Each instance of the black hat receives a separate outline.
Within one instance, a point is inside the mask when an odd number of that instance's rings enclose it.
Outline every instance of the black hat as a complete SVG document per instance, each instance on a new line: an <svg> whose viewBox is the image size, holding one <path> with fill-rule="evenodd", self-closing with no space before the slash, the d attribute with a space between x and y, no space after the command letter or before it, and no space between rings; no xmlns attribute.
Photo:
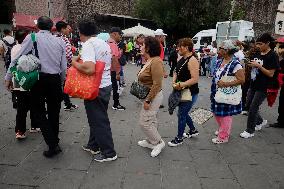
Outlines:
<svg viewBox="0 0 284 189"><path fill-rule="evenodd" d="M119 34L123 35L123 33L121 29L119 28L121 27L112 27L110 31L110 33L118 32Z"/></svg>

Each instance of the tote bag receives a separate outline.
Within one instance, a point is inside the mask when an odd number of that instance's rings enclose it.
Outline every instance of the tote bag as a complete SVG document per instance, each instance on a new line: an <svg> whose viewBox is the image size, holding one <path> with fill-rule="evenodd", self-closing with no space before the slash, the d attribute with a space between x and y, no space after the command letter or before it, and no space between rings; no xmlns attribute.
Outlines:
<svg viewBox="0 0 284 189"><path fill-rule="evenodd" d="M73 97L82 98L80 99L88 100L92 100L96 98L98 96L99 92L99 87L101 83L102 77L104 71L105 63L101 61L97 61L95 65L95 73L92 75L87 75L78 71L77 69L72 66L68 69L67 74L66 80L64 88L64 92ZM82 59L78 62L82 63Z"/></svg>
<svg viewBox="0 0 284 189"><path fill-rule="evenodd" d="M242 97L242 92L241 85L237 85L239 86L233 86L229 87L219 88L218 89L215 95L215 98L214 98L217 103L220 103L232 105L239 105L241 101ZM228 76L228 73L229 69L228 67L226 74L220 79L225 82L230 82L236 80L236 77L234 76Z"/></svg>

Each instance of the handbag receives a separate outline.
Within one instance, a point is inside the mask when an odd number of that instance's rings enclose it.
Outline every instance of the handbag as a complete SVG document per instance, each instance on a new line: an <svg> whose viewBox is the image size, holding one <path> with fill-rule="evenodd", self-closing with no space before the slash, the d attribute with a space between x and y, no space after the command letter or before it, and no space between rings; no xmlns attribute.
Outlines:
<svg viewBox="0 0 284 189"><path fill-rule="evenodd" d="M218 88L214 98L217 103L220 103L232 105L238 105L241 103L242 95L242 90L241 85L237 85L239 86L235 86L220 88ZM236 80L236 77L234 76L228 76L228 74L229 68L228 68L225 75L220 79L225 82L230 82Z"/></svg>
<svg viewBox="0 0 284 189"><path fill-rule="evenodd" d="M189 88L185 88L181 90L181 97L180 101L183 102L192 101L192 97L191 92ZM178 72L177 73L178 76L180 72L184 65L186 65L189 61L190 57L191 58L190 56L180 68Z"/></svg>
<svg viewBox="0 0 284 189"><path fill-rule="evenodd" d="M86 100L92 100L96 98L98 96L99 92L99 87L101 83L102 76L104 71L105 63L101 61L96 61L95 68L95 72L93 75L89 75L79 72L75 67L71 66L68 70L64 88L64 92L73 97L75 97L80 98ZM78 62L83 63L81 59L80 61Z"/></svg>
<svg viewBox="0 0 284 189"><path fill-rule="evenodd" d="M150 88L143 85L144 84L138 83L140 82L136 80L131 84L130 93L139 99L145 99L149 93L150 92ZM152 61L151 61L147 63L146 63L143 68L142 68L138 74L138 78L140 74L150 65Z"/></svg>
<svg viewBox="0 0 284 189"><path fill-rule="evenodd" d="M181 102L192 101L192 97L191 92L188 88L181 90L181 99L180 100Z"/></svg>
<svg viewBox="0 0 284 189"><path fill-rule="evenodd" d="M10 70L14 78L14 81L17 83L13 85L19 85L25 90L30 90L39 79L39 70L40 64L38 64L37 68L34 68L34 70L27 72L23 71L20 69L18 69L18 63L17 63L12 67L11 66ZM35 33L32 33L31 36L32 39L35 52L35 55L38 59L38 52L36 38ZM31 64L34 64L33 60L30 61L32 61ZM29 55L32 54L31 52L27 54ZM29 64L28 61L27 64ZM22 55L25 56L27 55ZM18 60L16 61L18 62Z"/></svg>
<svg viewBox="0 0 284 189"><path fill-rule="evenodd" d="M134 81L131 86L130 93L135 96L139 99L145 99L149 93L150 92L150 88L147 87L141 84L137 81Z"/></svg>

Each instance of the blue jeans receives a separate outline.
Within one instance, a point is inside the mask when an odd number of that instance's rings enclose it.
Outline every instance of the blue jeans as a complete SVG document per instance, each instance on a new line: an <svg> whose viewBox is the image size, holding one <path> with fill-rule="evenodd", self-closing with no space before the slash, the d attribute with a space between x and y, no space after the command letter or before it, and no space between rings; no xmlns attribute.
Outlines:
<svg viewBox="0 0 284 189"><path fill-rule="evenodd" d="M194 94L193 96L192 94L192 101L185 102L181 102L179 105L178 114L177 113L178 119L178 138L182 138L183 136L184 131L187 123L188 127L189 125L190 130L194 131L195 129L193 122L190 116L189 117L189 113L191 109L196 102L198 97L198 94Z"/></svg>

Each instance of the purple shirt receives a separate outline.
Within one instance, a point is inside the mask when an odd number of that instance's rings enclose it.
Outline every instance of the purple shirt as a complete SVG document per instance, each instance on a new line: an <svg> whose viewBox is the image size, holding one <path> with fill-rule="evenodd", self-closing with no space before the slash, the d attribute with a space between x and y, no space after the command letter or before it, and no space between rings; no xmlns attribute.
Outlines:
<svg viewBox="0 0 284 189"><path fill-rule="evenodd" d="M64 77L66 70L67 66L66 53L66 46L63 40L53 35L49 31L45 30L41 30L37 33L36 34L36 38L38 51L41 67L41 68L40 72L44 73L53 74L60 74ZM31 35L28 35L23 42L21 50L19 51L15 57L14 61L10 63L10 68L14 66L16 62L15 60L19 58L21 55L28 54L33 48L33 43L31 37ZM12 76L11 72L10 74L10 70L9 68L5 77L5 80L11 80Z"/></svg>

